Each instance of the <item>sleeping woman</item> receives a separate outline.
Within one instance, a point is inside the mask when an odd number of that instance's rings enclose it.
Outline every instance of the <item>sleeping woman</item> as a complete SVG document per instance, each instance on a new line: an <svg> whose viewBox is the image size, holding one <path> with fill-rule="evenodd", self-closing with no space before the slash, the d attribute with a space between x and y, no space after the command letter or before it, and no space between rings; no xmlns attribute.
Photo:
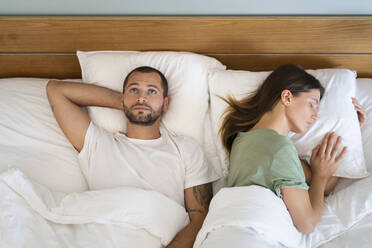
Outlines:
<svg viewBox="0 0 372 248"><path fill-rule="evenodd" d="M313 149L310 161L311 167L301 163L296 150L290 138L285 135L289 132L302 133L306 131L318 117L317 114L319 103L324 91L319 81L298 65L284 65L272 72L254 94L240 101L230 97L226 100L229 105L220 131L223 143L230 156L230 172L228 178L228 187L241 186L260 185L273 191L277 196L282 198L297 229L303 233L309 233L313 231L321 215L325 193L332 190L338 180L333 175L346 152L346 147L341 147L341 137L332 132L326 134L321 143ZM308 180L308 184L306 181L305 172Z"/></svg>

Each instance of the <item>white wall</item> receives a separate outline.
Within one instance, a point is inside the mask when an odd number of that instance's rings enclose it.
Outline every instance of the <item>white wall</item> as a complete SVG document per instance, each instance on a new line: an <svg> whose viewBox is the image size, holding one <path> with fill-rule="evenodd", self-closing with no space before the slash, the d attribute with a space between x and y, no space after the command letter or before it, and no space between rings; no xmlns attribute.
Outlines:
<svg viewBox="0 0 372 248"><path fill-rule="evenodd" d="M372 0L259 0L0 0L0 15L368 15L372 14Z"/></svg>

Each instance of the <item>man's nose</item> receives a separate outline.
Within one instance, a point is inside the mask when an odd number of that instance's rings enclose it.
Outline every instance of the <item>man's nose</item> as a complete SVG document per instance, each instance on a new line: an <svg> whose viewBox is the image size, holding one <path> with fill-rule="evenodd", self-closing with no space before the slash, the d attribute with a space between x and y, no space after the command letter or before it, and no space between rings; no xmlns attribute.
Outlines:
<svg viewBox="0 0 372 248"><path fill-rule="evenodd" d="M142 103L142 102L146 102L147 100L145 93L141 92L138 97L137 100L137 102Z"/></svg>

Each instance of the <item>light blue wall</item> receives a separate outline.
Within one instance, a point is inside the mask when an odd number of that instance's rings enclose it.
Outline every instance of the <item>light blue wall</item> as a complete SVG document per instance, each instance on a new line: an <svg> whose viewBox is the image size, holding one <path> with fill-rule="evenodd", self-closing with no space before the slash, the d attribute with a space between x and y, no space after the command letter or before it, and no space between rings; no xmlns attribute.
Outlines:
<svg viewBox="0 0 372 248"><path fill-rule="evenodd" d="M0 0L0 15L368 15L372 14L372 0L259 0Z"/></svg>

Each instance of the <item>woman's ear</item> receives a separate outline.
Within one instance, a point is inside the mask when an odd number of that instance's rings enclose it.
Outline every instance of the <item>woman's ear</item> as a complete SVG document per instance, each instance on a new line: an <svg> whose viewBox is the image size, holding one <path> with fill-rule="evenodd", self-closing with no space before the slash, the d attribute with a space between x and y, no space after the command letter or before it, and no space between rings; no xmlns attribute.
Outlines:
<svg viewBox="0 0 372 248"><path fill-rule="evenodd" d="M281 100L282 104L286 106L290 105L290 104L292 100L293 96L290 90L285 89L285 90L282 91L281 96Z"/></svg>

